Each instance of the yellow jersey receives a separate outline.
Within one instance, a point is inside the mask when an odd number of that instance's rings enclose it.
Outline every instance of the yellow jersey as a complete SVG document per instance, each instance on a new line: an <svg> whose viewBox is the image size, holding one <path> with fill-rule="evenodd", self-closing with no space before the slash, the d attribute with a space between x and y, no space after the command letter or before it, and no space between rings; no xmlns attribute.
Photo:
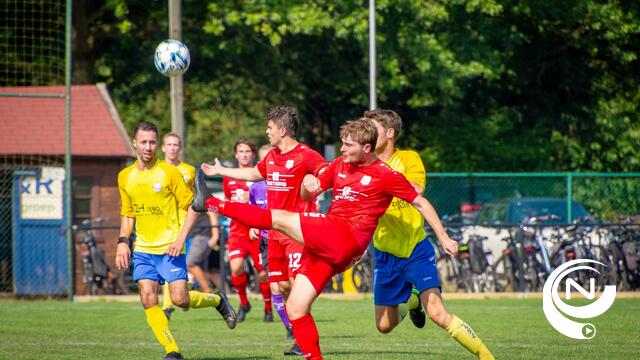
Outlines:
<svg viewBox="0 0 640 360"><path fill-rule="evenodd" d="M180 217L181 213L186 214L188 207L192 204L193 192L185 184L183 177L176 167L169 165L163 161L157 160L150 170L138 170L137 162L119 172L118 179L118 185L122 204L121 209L121 216L135 218L136 241L134 251L152 254L163 254L169 246L179 235L184 219Z"/></svg>
<svg viewBox="0 0 640 360"><path fill-rule="evenodd" d="M188 163L181 162L176 166L180 172L185 183L190 190L194 192L194 185L196 172L196 168ZM179 214L180 224L183 225L186 218L187 212L186 210L179 209Z"/></svg>
<svg viewBox="0 0 640 360"><path fill-rule="evenodd" d="M176 166L182 175L184 181L188 188L192 190L194 189L194 184L196 172L196 168L188 163L181 162Z"/></svg>
<svg viewBox="0 0 640 360"><path fill-rule="evenodd" d="M401 258L409 258L416 244L425 239L426 235L424 228L424 219L420 212L410 204L398 198L394 197L389 207L379 221L373 240L374 247L379 250ZM426 181L426 172L423 164L419 156L415 151L395 149L394 154L386 163L394 170L401 173L411 182L421 186L424 189Z"/></svg>

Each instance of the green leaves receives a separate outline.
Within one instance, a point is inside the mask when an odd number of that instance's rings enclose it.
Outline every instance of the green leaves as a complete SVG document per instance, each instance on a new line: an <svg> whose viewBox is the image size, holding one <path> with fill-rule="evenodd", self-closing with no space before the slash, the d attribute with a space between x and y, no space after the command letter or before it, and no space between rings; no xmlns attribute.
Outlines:
<svg viewBox="0 0 640 360"><path fill-rule="evenodd" d="M571 2L545 2L526 0L377 0L377 91L379 107L395 109L403 118L407 130L400 139L400 146L410 146L419 151L431 171L540 171L563 170L638 171L640 137L639 100L640 7L635 2L582 0ZM360 116L368 104L368 1L221 0L183 3L183 36L192 53L192 67L185 77L185 102L188 156L195 160L213 153L230 155L229 144L241 135L263 141L264 124L261 120L267 108L281 103L298 107L302 124L301 138L319 150L326 143L338 143L338 127L347 119ZM95 59L91 82L107 81L128 126L147 116L168 127L168 81L156 73L150 60L154 46L167 35L167 6L150 7L145 1L108 0L102 13L93 7L90 40L95 42L91 56Z"/></svg>

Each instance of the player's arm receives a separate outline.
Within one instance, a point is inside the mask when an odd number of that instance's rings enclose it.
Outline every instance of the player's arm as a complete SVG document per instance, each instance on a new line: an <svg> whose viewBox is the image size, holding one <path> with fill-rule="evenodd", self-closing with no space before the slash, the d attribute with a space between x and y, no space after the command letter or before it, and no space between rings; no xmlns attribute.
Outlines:
<svg viewBox="0 0 640 360"><path fill-rule="evenodd" d="M128 268L131 254L129 242L129 237L133 231L135 223L135 214L131 200L125 188L125 186L129 172L125 170L119 173L118 178L118 186L121 202L121 221L120 232L117 244L115 264L117 269L124 269Z"/></svg>
<svg viewBox="0 0 640 360"><path fill-rule="evenodd" d="M232 168L224 167L216 157L213 165L202 163L201 168L204 174L211 176L219 175L223 176L227 176L235 179L247 181L258 181L264 179L262 175L256 167L248 168Z"/></svg>
<svg viewBox="0 0 640 360"><path fill-rule="evenodd" d="M165 253L171 256L179 256L184 246L187 237L197 219L198 215L191 207L193 200L193 193L184 182L179 172L177 170L169 173L169 184L171 192L177 201L178 211L186 211L186 215L180 232L178 236L174 241L167 249Z"/></svg>
<svg viewBox="0 0 640 360"><path fill-rule="evenodd" d="M412 204L422 215L435 233L446 253L453 256L458 252L458 244L455 240L450 239L443 226L436 211L428 200L419 194L413 201Z"/></svg>
<svg viewBox="0 0 640 360"><path fill-rule="evenodd" d="M312 174L307 174L303 179L303 181L300 192L301 198L305 201L309 201L311 200L324 191L321 186L320 180Z"/></svg>
<svg viewBox="0 0 640 360"><path fill-rule="evenodd" d="M117 269L127 269L129 266L129 264L131 253L129 245L129 238L133 230L135 222L135 218L125 216L121 216L121 220L120 233L116 251L116 256L115 263Z"/></svg>
<svg viewBox="0 0 640 360"><path fill-rule="evenodd" d="M178 236L171 245L167 248L166 253L171 256L179 256L182 251L188 235L196 221L199 213L195 212L189 205L187 212L186 217L181 230Z"/></svg>
<svg viewBox="0 0 640 360"><path fill-rule="evenodd" d="M209 240L208 244L210 248L215 250L219 248L218 245L220 231L218 215L216 213L212 212L208 212L206 213L209 218L211 226L211 237Z"/></svg>
<svg viewBox="0 0 640 360"><path fill-rule="evenodd" d="M301 198L305 201L309 201L323 192L333 187L333 178L335 171L336 162L335 161L323 167L318 171L317 176L310 174L304 176L300 192Z"/></svg>

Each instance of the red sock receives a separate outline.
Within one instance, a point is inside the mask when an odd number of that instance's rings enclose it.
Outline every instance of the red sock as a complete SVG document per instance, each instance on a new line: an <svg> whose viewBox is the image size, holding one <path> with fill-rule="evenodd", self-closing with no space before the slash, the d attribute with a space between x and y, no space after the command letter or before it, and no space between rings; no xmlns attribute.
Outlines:
<svg viewBox="0 0 640 360"><path fill-rule="evenodd" d="M260 282L260 288L262 296L263 296L265 308L265 312L271 312L272 310L271 294L270 283L268 282Z"/></svg>
<svg viewBox="0 0 640 360"><path fill-rule="evenodd" d="M241 305L247 307L249 303L246 290L247 286L247 275L245 272L243 275L237 276L232 275L231 280L232 284L239 294L240 300Z"/></svg>
<svg viewBox="0 0 640 360"><path fill-rule="evenodd" d="M307 360L313 360L322 359L319 343L319 336L316 325L311 314L307 314L304 316L295 320L290 319L295 337Z"/></svg>
<svg viewBox="0 0 640 360"><path fill-rule="evenodd" d="M272 223L271 211L257 206L248 204L228 201L222 201L214 197L210 197L205 202L206 208L210 210L231 218L251 228L266 229L271 229Z"/></svg>

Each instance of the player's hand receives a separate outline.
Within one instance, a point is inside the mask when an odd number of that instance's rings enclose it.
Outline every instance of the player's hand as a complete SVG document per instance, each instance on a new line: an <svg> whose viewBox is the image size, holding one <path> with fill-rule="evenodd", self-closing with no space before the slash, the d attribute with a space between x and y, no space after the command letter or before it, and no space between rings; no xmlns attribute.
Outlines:
<svg viewBox="0 0 640 360"><path fill-rule="evenodd" d="M179 256L184 246L184 240L177 239L166 249L165 253L171 256L175 257Z"/></svg>
<svg viewBox="0 0 640 360"><path fill-rule="evenodd" d="M251 228L249 233L250 237L250 239L255 241L256 240L260 239L260 230L255 228Z"/></svg>
<svg viewBox="0 0 640 360"><path fill-rule="evenodd" d="M212 176L218 175L220 174L220 170L224 168L218 159L219 158L215 158L214 163L213 165L208 164L206 163L202 163L201 165L201 169L205 175Z"/></svg>
<svg viewBox="0 0 640 360"><path fill-rule="evenodd" d="M213 229L212 231L212 235L208 242L209 247L213 250L217 251L219 250L219 246L218 243L219 237L216 231L216 235L213 235Z"/></svg>
<svg viewBox="0 0 640 360"><path fill-rule="evenodd" d="M446 254L453 256L457 255L458 249L458 243L447 236L445 238L441 240L441 244Z"/></svg>
<svg viewBox="0 0 640 360"><path fill-rule="evenodd" d="M121 243L117 245L115 262L117 270L129 269L129 264L131 252L128 243Z"/></svg>
<svg viewBox="0 0 640 360"><path fill-rule="evenodd" d="M307 192L314 194L320 191L321 191L321 185L319 179L314 176L311 174L306 174L303 180L303 186Z"/></svg>

